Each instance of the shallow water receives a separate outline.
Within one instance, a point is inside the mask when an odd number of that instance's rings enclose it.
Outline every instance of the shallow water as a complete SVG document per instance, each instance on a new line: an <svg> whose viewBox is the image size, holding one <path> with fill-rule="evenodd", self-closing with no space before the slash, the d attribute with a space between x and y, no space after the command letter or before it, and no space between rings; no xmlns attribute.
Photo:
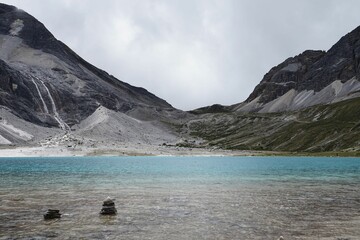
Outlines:
<svg viewBox="0 0 360 240"><path fill-rule="evenodd" d="M360 239L360 158L297 158L275 157L72 157L70 158L0 158L0 239L45 239L49 238L68 239L275 239L282 235L286 239ZM100 216L101 203L108 196L114 198L119 213L115 216ZM59 209L63 215L60 220L43 221L43 215L49 207Z"/></svg>

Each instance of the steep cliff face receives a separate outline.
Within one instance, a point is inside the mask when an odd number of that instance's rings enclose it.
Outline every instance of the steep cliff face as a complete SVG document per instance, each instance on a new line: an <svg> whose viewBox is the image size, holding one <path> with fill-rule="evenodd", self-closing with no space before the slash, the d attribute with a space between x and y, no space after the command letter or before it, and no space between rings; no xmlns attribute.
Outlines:
<svg viewBox="0 0 360 240"><path fill-rule="evenodd" d="M326 104L344 100L359 96L360 84L358 80L360 79L360 26L342 38L327 52L321 51L306 51L299 55L288 59L270 70L244 103L236 106L236 110L246 112L250 111L255 112L276 112L296 110L319 104Z"/></svg>
<svg viewBox="0 0 360 240"><path fill-rule="evenodd" d="M65 130L78 123L93 113L98 107L103 106L111 110L131 114L135 114L137 118L149 119L163 115L167 111L176 111L171 105L142 88L135 87L121 81L88 63L76 54L64 44L56 39L42 24L29 14L12 6L0 4L0 104L12 110L15 114L28 121L45 126L59 127Z"/></svg>

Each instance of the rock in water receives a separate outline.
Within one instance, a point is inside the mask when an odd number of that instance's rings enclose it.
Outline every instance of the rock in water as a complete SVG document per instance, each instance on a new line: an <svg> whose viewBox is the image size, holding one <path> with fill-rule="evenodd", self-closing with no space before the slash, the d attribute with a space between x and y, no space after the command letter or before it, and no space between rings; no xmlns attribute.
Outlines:
<svg viewBox="0 0 360 240"><path fill-rule="evenodd" d="M61 218L60 210L50 209L49 208L46 214L44 214L44 219L47 220L52 219Z"/></svg>
<svg viewBox="0 0 360 240"><path fill-rule="evenodd" d="M117 210L116 210L114 201L109 197L103 202L102 208L100 214L105 215L115 215L117 212Z"/></svg>

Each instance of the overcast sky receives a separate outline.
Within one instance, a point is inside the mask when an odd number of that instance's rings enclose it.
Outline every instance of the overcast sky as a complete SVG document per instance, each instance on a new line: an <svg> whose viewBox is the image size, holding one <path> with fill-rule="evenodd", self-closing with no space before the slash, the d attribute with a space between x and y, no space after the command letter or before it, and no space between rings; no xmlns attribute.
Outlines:
<svg viewBox="0 0 360 240"><path fill-rule="evenodd" d="M86 60L122 80L133 85L143 87L180 109L188 110L217 103L227 105L244 101L269 69L289 57L297 55L307 49L316 49L327 50L343 36L360 24L360 1L355 0L340 1L336 0L205 0L47 0L5 0L4 3L11 4L26 11L43 23L52 33Z"/></svg>

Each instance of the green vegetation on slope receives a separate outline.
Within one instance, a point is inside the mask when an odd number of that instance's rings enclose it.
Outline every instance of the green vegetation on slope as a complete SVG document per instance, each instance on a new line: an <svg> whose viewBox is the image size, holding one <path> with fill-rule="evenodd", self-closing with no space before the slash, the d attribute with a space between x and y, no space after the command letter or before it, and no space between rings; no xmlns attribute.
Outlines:
<svg viewBox="0 0 360 240"><path fill-rule="evenodd" d="M310 152L347 151L352 152L360 151L360 98L357 98L329 105L320 105L299 111L295 112L273 113L262 114L256 113L209 113L201 115L198 118L187 123L187 126L190 130L192 136L200 137L206 140L206 145L217 146L227 149L262 150L300 152Z"/></svg>

